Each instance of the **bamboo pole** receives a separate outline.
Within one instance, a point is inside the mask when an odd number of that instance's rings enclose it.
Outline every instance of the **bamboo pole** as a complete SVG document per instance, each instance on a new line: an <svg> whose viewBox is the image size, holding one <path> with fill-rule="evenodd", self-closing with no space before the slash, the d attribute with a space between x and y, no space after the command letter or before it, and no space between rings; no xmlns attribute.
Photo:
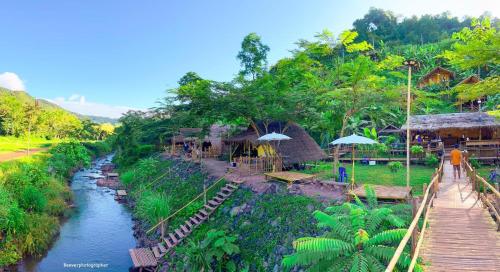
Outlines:
<svg viewBox="0 0 500 272"><path fill-rule="evenodd" d="M409 188L410 186L410 143L411 139L410 130L410 120L411 98L411 65L408 65L408 79L407 100L407 114L406 131L407 135L406 136L406 150L407 154L406 159L407 166L406 167L407 172L406 175L406 187Z"/></svg>

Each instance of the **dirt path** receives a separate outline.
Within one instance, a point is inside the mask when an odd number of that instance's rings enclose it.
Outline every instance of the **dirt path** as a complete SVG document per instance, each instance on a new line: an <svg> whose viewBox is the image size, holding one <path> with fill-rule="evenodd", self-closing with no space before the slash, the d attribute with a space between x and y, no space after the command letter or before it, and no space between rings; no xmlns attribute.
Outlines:
<svg viewBox="0 0 500 272"><path fill-rule="evenodd" d="M233 181L243 181L245 185L251 188L255 193L262 193L268 191L272 185L278 183L273 181L266 181L263 174L257 174L251 175L237 168L231 168L227 162L221 161L214 159L203 159L203 168L212 176L218 178L226 175L226 179ZM343 194L341 190L333 189L326 187L316 183L307 183L309 184L296 183L288 188L289 191L328 201L343 199ZM229 169L231 169L232 173L227 173ZM282 184L284 183L278 182Z"/></svg>
<svg viewBox="0 0 500 272"><path fill-rule="evenodd" d="M17 151L6 153L0 154L0 162L4 162L6 161L18 159L24 157L28 155L26 150L22 151ZM45 151L49 148L35 148L30 150L30 155L41 152Z"/></svg>

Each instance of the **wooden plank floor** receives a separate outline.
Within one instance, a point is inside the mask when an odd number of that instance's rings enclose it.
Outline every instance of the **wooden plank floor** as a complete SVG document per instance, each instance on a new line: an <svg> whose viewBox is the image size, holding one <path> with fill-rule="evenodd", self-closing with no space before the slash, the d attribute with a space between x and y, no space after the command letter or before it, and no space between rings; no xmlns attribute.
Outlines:
<svg viewBox="0 0 500 272"><path fill-rule="evenodd" d="M426 265L426 271L500 271L500 232L496 231L496 225L492 218L487 211L477 199L477 194L472 193L471 185L467 183L463 171L461 179L454 181L452 167L447 160L444 167L444 175L437 197L434 201L434 207L430 210L429 219L429 227L426 231L421 255Z"/></svg>

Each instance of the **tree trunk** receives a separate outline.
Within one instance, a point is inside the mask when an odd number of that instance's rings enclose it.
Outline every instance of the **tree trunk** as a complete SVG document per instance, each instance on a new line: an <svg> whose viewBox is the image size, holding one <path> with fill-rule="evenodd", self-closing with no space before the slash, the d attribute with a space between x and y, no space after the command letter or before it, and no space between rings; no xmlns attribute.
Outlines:
<svg viewBox="0 0 500 272"><path fill-rule="evenodd" d="M336 145L334 149L334 158L333 173L334 179L335 179L338 173L337 170L338 170L339 158L339 153L340 145ZM345 129L347 125L347 123L352 114L352 110L351 112L350 110L345 113L342 123L342 126L340 131L339 138L344 137Z"/></svg>

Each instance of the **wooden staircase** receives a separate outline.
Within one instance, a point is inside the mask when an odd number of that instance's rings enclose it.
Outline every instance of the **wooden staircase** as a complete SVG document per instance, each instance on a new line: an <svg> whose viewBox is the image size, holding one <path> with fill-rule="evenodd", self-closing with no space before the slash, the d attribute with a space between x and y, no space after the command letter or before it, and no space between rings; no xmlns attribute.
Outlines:
<svg viewBox="0 0 500 272"><path fill-rule="evenodd" d="M226 184L212 199L208 200L206 205L201 208L191 217L171 233L167 234L158 244L150 249L152 252L155 258L159 259L169 252L177 245L183 241L186 237L190 235L193 230L207 220L212 213L239 187L239 182L231 182L226 183ZM133 249L129 252L133 260L138 258L134 258L134 251L140 249ZM137 268L141 267L141 264L134 262L134 266ZM148 248L142 248L139 250L148 250Z"/></svg>

